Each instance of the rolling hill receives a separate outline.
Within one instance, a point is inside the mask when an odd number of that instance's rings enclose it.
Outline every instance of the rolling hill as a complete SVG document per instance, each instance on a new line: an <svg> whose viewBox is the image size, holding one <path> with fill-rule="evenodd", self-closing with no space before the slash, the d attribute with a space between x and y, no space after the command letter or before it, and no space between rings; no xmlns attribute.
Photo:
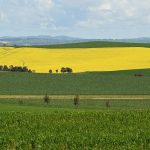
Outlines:
<svg viewBox="0 0 150 150"><path fill-rule="evenodd" d="M149 48L150 47L150 43L132 43L120 42L104 41L90 41L88 42L71 43L62 44L46 45L41 45L37 46L35 45L31 47L34 47L49 48L101 48L116 47L145 47Z"/></svg>
<svg viewBox="0 0 150 150"><path fill-rule="evenodd" d="M150 38L146 37L139 38L123 39L87 39L74 37L64 36L46 36L42 35L44 36L33 36L15 37L0 37L0 45L15 46L13 45L22 46L31 46L36 45L36 46L40 45L44 45L65 44L75 43L86 42L91 42L95 41L100 42L114 42L131 43L131 45L135 43L141 43L150 44ZM105 46L108 44L104 45Z"/></svg>

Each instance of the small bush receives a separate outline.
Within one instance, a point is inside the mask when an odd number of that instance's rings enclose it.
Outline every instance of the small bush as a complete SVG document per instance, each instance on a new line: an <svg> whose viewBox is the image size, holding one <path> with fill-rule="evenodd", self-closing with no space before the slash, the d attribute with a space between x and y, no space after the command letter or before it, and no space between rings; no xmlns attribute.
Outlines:
<svg viewBox="0 0 150 150"><path fill-rule="evenodd" d="M110 101L108 99L106 102L106 107L109 108L110 108Z"/></svg>
<svg viewBox="0 0 150 150"><path fill-rule="evenodd" d="M74 98L74 105L77 106L79 105L79 98L80 100L79 95L76 95Z"/></svg>
<svg viewBox="0 0 150 150"><path fill-rule="evenodd" d="M51 74L54 72L50 69L49 72Z"/></svg>
<svg viewBox="0 0 150 150"><path fill-rule="evenodd" d="M62 67L61 69L61 73L72 73L73 71L71 68L67 67L66 68Z"/></svg>
<svg viewBox="0 0 150 150"><path fill-rule="evenodd" d="M49 96L46 94L45 94L44 98L44 102L45 104L49 104L50 100Z"/></svg>
<svg viewBox="0 0 150 150"><path fill-rule="evenodd" d="M20 99L18 102L19 105L22 105L23 103L22 99L21 101Z"/></svg>

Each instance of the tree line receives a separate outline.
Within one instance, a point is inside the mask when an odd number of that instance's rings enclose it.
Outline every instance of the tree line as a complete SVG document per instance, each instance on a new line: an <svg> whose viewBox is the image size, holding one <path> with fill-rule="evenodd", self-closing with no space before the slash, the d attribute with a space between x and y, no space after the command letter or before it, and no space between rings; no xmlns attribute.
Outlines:
<svg viewBox="0 0 150 150"><path fill-rule="evenodd" d="M63 73L72 73L73 71L73 69L68 67L62 67L60 70L60 72ZM51 73L52 75L53 72L52 68L51 70L50 68L49 73ZM56 74L57 72L58 74L59 70L55 70Z"/></svg>
<svg viewBox="0 0 150 150"><path fill-rule="evenodd" d="M21 67L23 66L17 66L9 65L11 66L4 65L0 65L0 71L5 71L18 72L28 72L32 73L32 71L30 68L29 70L27 66L25 66Z"/></svg>
<svg viewBox="0 0 150 150"><path fill-rule="evenodd" d="M0 65L0 71L4 71L19 72L27 72L34 73L35 71L30 69L29 70L27 66L17 66L9 65L11 66L4 65ZM73 69L68 67L62 67L60 70L61 73L72 73L73 71ZM49 73L52 74L53 72L52 68L51 70L50 68ZM54 71L57 73L60 71L58 69Z"/></svg>

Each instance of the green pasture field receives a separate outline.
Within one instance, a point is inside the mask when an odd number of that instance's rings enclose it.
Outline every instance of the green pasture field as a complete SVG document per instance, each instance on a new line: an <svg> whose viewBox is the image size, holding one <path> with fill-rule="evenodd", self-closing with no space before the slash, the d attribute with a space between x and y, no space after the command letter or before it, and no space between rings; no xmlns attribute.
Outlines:
<svg viewBox="0 0 150 150"><path fill-rule="evenodd" d="M73 95L77 94L82 95L150 95L150 69L142 69L140 70L119 71L107 72L88 72L84 73L62 74L50 74L20 73L4 72L0 72L0 95L45 95L43 94L47 93L50 95ZM141 77L135 77L134 74L142 74L145 76Z"/></svg>
<svg viewBox="0 0 150 150"><path fill-rule="evenodd" d="M115 42L99 41L94 41L90 42L82 42L78 43L64 44L49 45L39 46L31 46L33 47L48 48L98 48L113 47L145 47L149 48L150 46L150 44L148 43L133 43L119 42Z"/></svg>

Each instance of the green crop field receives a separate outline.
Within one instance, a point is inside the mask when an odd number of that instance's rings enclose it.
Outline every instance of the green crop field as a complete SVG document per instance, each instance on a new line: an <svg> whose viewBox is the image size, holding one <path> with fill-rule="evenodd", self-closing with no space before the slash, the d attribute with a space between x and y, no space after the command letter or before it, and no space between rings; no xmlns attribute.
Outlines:
<svg viewBox="0 0 150 150"><path fill-rule="evenodd" d="M94 99L92 100L87 100L85 99L79 100L79 105L74 107L74 103L73 99L62 100L58 100L50 99L49 104L44 103L43 97L40 99L0 99L0 150L45 150L49 149L64 150L68 150L72 149L77 150L81 150L85 149L90 150L101 150L99 149L105 150L109 149L116 150L128 149L131 150L135 149L145 150L150 149L150 100L146 99L122 100L124 99L108 100L103 99L101 100ZM109 107L106 105L109 101Z"/></svg>
<svg viewBox="0 0 150 150"><path fill-rule="evenodd" d="M72 99L68 100L50 100L49 104L45 104L43 99L39 100L32 100L28 99L24 100L14 99L0 99L0 149L3 150L29 150L45 150L49 149L68 150L72 149L77 150L87 149L88 150L113 149L117 150L128 149L136 149L145 150L150 148L150 100L109 100L110 105L109 108L106 105L107 100L80 100L78 107L74 106Z"/></svg>
<svg viewBox="0 0 150 150"><path fill-rule="evenodd" d="M74 149L75 150L81 150L85 149L90 150L110 149L114 150L131 149L131 150L135 149L146 150L150 149L150 110L97 110L93 111L81 110L73 109L75 110L67 109L53 109L29 106L14 106L0 105L6 111L0 112L0 149L3 150L43 150L51 149L66 150Z"/></svg>
<svg viewBox="0 0 150 150"><path fill-rule="evenodd" d="M22 73L0 72L0 95L35 95L43 95L47 93L51 95L72 95L76 94L89 95L98 95L102 94L107 95L146 95L150 94L150 69L145 69L141 70L122 71L106 72L92 72L73 74L36 74ZM137 73L145 75L142 77L136 77L133 75Z"/></svg>

